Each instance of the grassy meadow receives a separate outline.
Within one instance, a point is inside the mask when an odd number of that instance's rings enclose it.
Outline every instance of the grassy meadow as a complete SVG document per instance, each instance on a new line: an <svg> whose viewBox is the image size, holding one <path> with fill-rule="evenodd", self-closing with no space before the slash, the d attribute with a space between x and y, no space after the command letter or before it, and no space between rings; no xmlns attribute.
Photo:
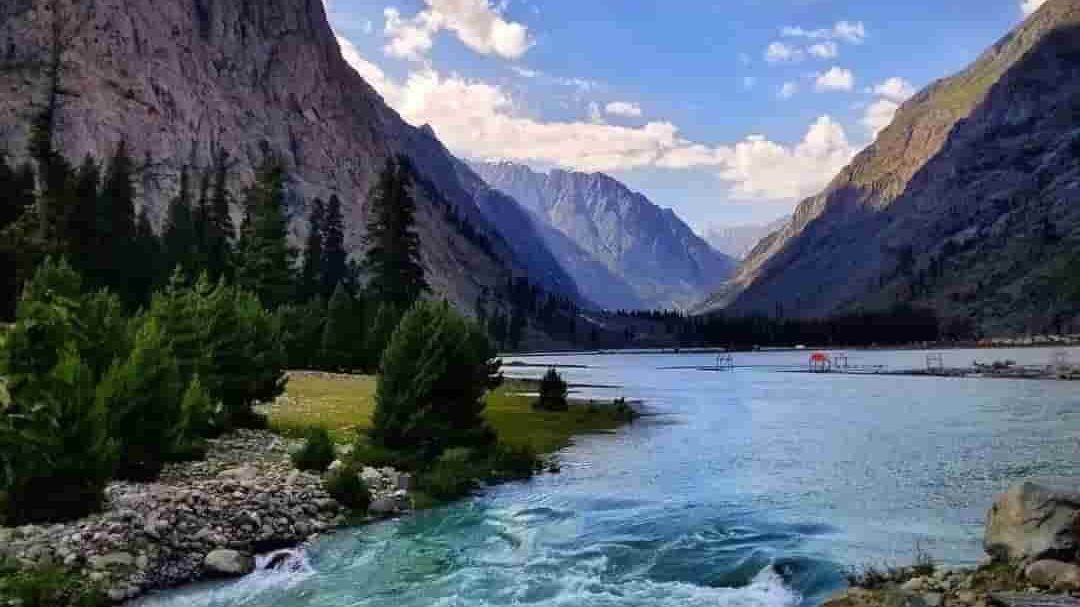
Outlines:
<svg viewBox="0 0 1080 607"><path fill-rule="evenodd" d="M290 376L286 394L266 410L273 430L287 436L300 437L305 429L314 426L326 428L338 443L352 443L357 433L370 429L375 406L376 379L372 376L345 375L311 372L293 372ZM529 446L537 453L551 453L566 447L576 435L612 431L627 422L625 416L609 403L597 404L571 400L570 409L565 412L536 411L532 407L535 397L525 395L537 391L537 382L522 380L506 380L502 386L487 395L486 417L502 441L515 446Z"/></svg>

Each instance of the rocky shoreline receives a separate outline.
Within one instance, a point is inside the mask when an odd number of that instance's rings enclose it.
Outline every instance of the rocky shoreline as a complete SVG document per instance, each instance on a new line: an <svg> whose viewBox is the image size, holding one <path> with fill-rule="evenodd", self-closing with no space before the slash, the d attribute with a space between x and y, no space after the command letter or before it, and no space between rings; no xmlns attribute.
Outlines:
<svg viewBox="0 0 1080 607"><path fill-rule="evenodd" d="M255 568L254 554L299 544L348 522L346 511L326 492L321 476L294 469L288 454L300 444L267 431L244 430L209 442L207 457L203 461L169 464L155 483L114 482L107 487L105 508L99 513L71 523L0 528L0 557L26 567L61 566L82 575L104 591L109 600L118 603L155 590L164 589L210 577L243 575ZM364 468L362 476L372 490L372 514L391 515L408 508L409 476L387 469Z"/></svg>
<svg viewBox="0 0 1080 607"><path fill-rule="evenodd" d="M1080 607L1080 493L1050 489L1028 481L1014 486L996 499L987 516L983 541L988 560L975 569L950 569L937 567L928 558L909 567L886 570L868 568L851 574L851 587L827 601L822 607L1015 607L1035 606Z"/></svg>

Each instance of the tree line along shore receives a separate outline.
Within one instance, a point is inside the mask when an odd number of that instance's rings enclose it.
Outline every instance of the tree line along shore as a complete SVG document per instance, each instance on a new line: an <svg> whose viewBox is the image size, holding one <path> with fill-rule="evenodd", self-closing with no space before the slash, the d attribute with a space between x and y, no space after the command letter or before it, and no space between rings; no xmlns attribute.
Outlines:
<svg viewBox="0 0 1080 607"><path fill-rule="evenodd" d="M414 228L414 171L408 158L394 157L385 165L370 195L365 255L361 263L350 262L344 248L340 200L311 201L308 236L300 256L288 240L283 168L270 156L237 201L229 189L228 159L221 154L212 167L186 170L159 235L153 228L134 187L138 167L122 142L105 164L89 157L76 167L54 146L55 108L47 105L33 120L29 162L15 168L0 156L0 256L10 271L0 290L0 314L14 321L0 330L0 530L0 599L24 606L116 602L149 590L212 574L245 570L251 551L283 543L295 543L394 499L391 513L416 501L435 502L467 494L479 483L529 477L543 467L537 449L519 433L545 415L565 418L551 425L557 442L574 432L612 427L633 417L632 408L577 407L534 411L532 405L505 410L499 359L488 329L429 294ZM374 375L369 411L358 411L351 432L334 437L314 419L302 422L303 440L283 447L258 406L286 395L289 367ZM231 518L245 507L269 515L245 522ZM235 461L237 439L252 454L253 462ZM243 210L240 227L232 225L232 207Z"/></svg>

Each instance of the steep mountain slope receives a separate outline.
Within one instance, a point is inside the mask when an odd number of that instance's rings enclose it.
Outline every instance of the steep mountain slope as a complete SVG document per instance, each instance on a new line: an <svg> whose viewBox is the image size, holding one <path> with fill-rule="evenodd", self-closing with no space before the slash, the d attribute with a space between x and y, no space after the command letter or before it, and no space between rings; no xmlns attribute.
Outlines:
<svg viewBox="0 0 1080 607"><path fill-rule="evenodd" d="M548 243L575 277L585 296L608 307L646 307L657 308L686 307L698 301L730 275L735 262L711 248L669 209L663 209L609 176L556 170L545 174L511 163L479 163L474 165L478 173L493 187L516 199L542 221L559 232L592 259L608 269L607 277L594 265L583 266L573 260L582 258L578 251L560 246L549 238ZM611 280L620 282L634 294L634 299L612 296L619 285Z"/></svg>
<svg viewBox="0 0 1080 607"><path fill-rule="evenodd" d="M812 316L847 309L909 303L932 306L953 326L995 333L1057 329L1077 311L1060 287L1066 261L1077 249L1080 224L1080 129L1080 0L1051 0L960 74L934 83L904 104L889 127L840 174L824 192L801 203L790 225L762 241L751 253L727 289L712 300L713 309L726 306L733 313L760 312Z"/></svg>
<svg viewBox="0 0 1080 607"><path fill-rule="evenodd" d="M441 146L429 130L408 126L343 59L320 0L98 0L91 3L59 0L66 48L59 147L75 161L88 153L104 159L124 138L137 156L147 158L140 182L141 196L157 218L177 188L181 166L208 167L217 151L226 151L233 161L234 191L240 190L266 155L273 154L287 167L294 233L302 237L306 213L301 202L338 193L345 206L349 246L354 253L361 249L367 196L377 172L391 154L404 153L413 159L421 176L418 217L424 263L434 289L469 310L482 288L504 284L508 273L526 274L549 290L576 298L576 287L546 248L538 232L523 225L512 234L501 233L478 208L470 192L477 177ZM11 0L0 3L0 91L0 141L14 155L24 154L30 103L44 94L41 64L48 56L53 15L46 0Z"/></svg>
<svg viewBox="0 0 1080 607"><path fill-rule="evenodd" d="M705 234L705 240L716 250L735 259L743 259L764 238L785 226L792 218L784 217L771 222L762 224L750 224L730 226L719 226L708 229Z"/></svg>

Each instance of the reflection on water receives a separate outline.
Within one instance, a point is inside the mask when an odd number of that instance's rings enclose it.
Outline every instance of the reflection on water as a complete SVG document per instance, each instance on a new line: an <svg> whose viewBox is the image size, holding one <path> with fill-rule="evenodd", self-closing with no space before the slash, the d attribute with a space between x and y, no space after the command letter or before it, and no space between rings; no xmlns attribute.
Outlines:
<svg viewBox="0 0 1080 607"><path fill-rule="evenodd" d="M611 355L529 360L589 365L562 370L572 383L623 386L619 389L583 388L581 396L641 398L657 414L615 434L583 438L563 454L562 473L492 489L477 498L442 509L322 538L310 549L309 562L295 572L264 572L234 583L197 587L145 601L145 605L267 606L278 607L543 605L548 606L667 605L785 606L814 603L841 584L845 566L910 560L916 542L946 563L971 563L980 557L982 519L993 495L1017 479L1035 476L1058 484L1080 482L1080 392L1074 384L1052 382L789 374L775 371L777 366L803 364L807 352L736 355L737 371L720 373L692 370L711 363L712 355ZM1022 363L1050 360L1048 350L946 352L946 365L1010 358ZM925 353L851 353L852 364L918 367ZM512 372L538 374L541 370L516 368Z"/></svg>

